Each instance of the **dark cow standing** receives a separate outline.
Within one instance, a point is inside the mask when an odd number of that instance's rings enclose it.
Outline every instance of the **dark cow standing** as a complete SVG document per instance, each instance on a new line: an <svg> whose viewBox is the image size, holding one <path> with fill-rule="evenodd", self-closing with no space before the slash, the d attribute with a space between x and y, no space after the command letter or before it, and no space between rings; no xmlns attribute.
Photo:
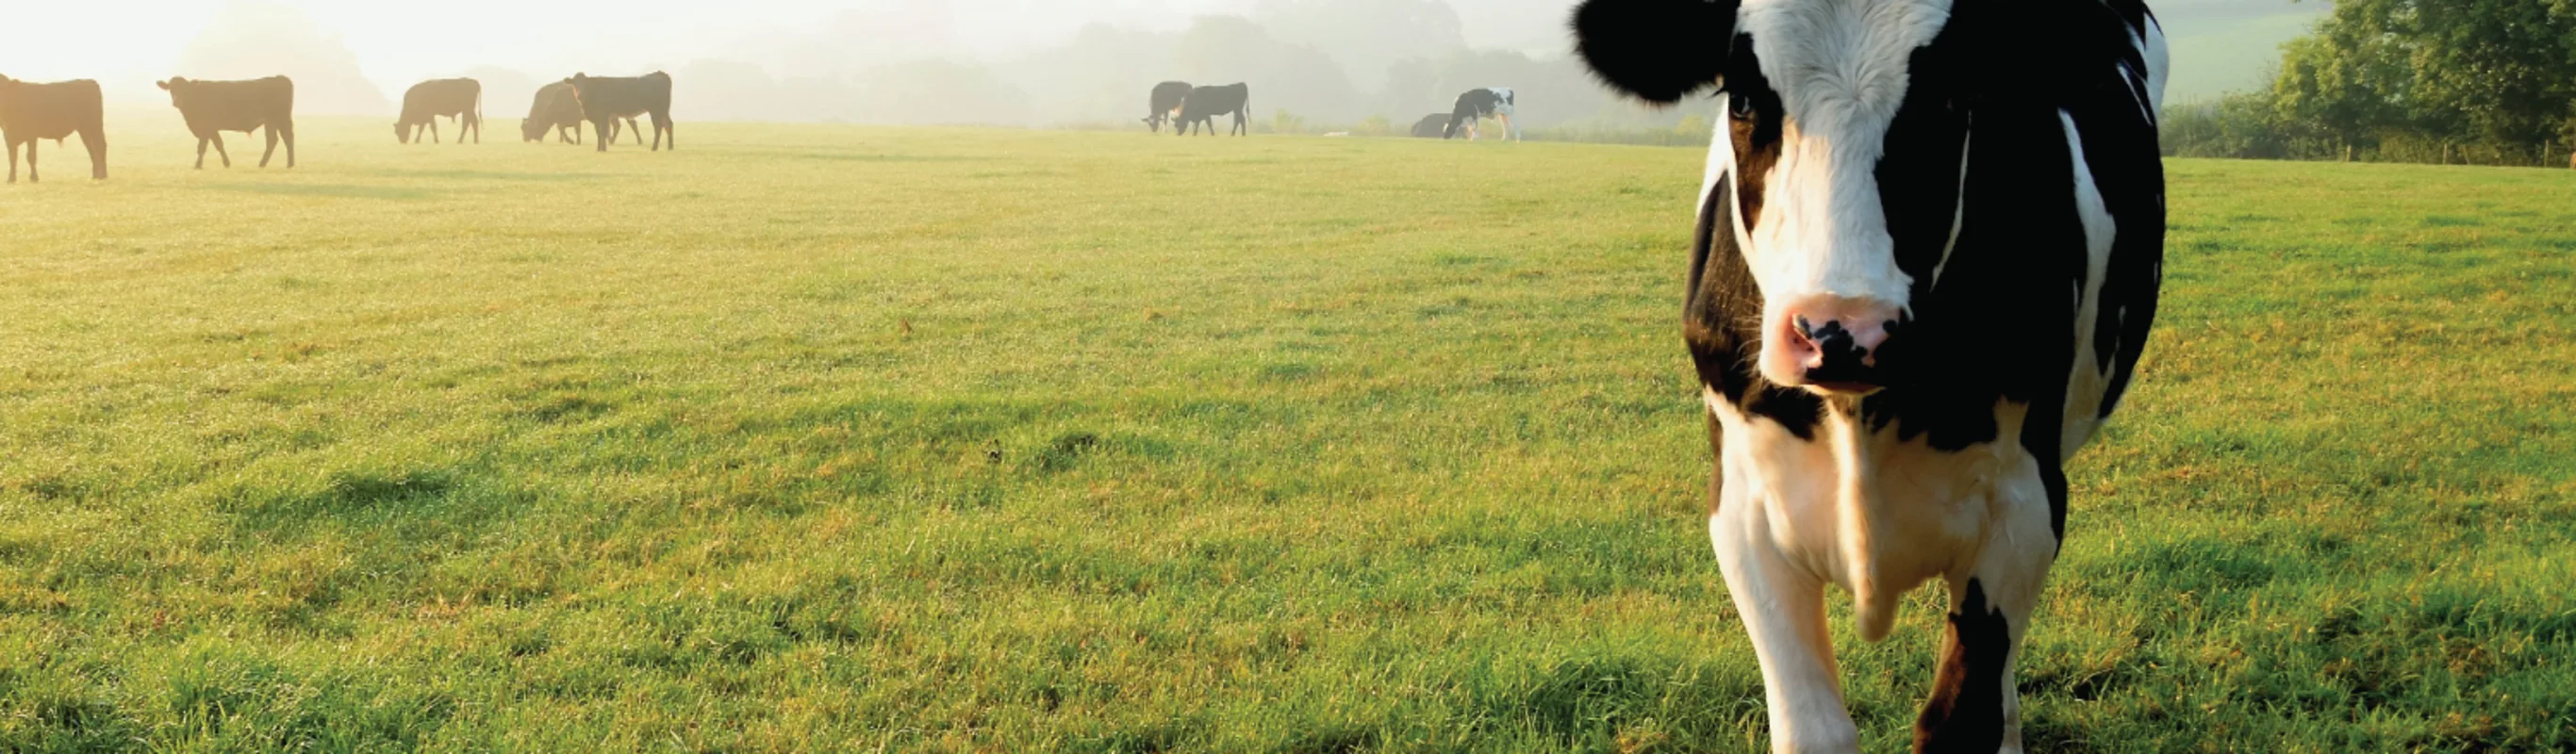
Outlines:
<svg viewBox="0 0 2576 754"><path fill-rule="evenodd" d="M1176 110L1181 106L1192 87L1189 83L1180 81L1167 81L1156 85L1151 91L1149 97L1149 116L1143 119L1153 133L1158 133L1161 126L1172 119Z"/></svg>
<svg viewBox="0 0 2576 754"><path fill-rule="evenodd" d="M562 142L576 144L581 142L580 127L584 120L580 102L570 83L556 82L541 87L535 95L529 115L523 122L523 140L533 142L541 141L552 130Z"/></svg>
<svg viewBox="0 0 2576 754"><path fill-rule="evenodd" d="M198 138L196 167L201 170L207 146L212 144L227 169L231 164L219 133L226 131L247 133L264 128L267 146L259 165L266 168L281 141L286 145L288 168L295 167L295 134L292 118L294 91L292 81L283 75L243 81L199 81L178 77L157 83L159 87L170 92L174 106L181 112L190 131Z"/></svg>
<svg viewBox="0 0 2576 754"><path fill-rule="evenodd" d="M1410 135L1419 138L1446 138L1448 128L1453 119L1451 113L1432 113L1424 117L1411 127Z"/></svg>
<svg viewBox="0 0 2576 754"><path fill-rule="evenodd" d="M1456 99L1442 138L1453 138L1463 130L1471 141L1477 140L1477 125L1480 120L1488 117L1497 118L1504 124L1506 139L1518 141L1521 135L1514 121L1516 96L1512 89L1496 87L1475 89L1462 93Z"/></svg>
<svg viewBox="0 0 2576 754"><path fill-rule="evenodd" d="M54 139L59 147L63 140L77 132L90 155L94 179L106 179L106 142L104 138L101 89L94 80L80 80L52 83L31 83L0 76L0 139L9 151L9 183L16 183L20 145L24 145L29 182L40 182L37 165L37 140Z"/></svg>
<svg viewBox="0 0 2576 754"><path fill-rule="evenodd" d="M2013 668L2065 531L2069 460L2110 416L2130 383L2157 310L2165 219L2157 117L2168 64L2162 31L2139 0L1587 0L1572 19L1580 56L1612 87L1665 104L1714 86L1727 117L1713 135L1691 248L1683 333L1700 377L1717 468L1712 475L1710 533L1730 593L1761 666L1775 751L1857 751L1861 738L1842 698L1823 596L1829 584L1850 592L1857 635L1873 642L1889 635L1903 594L1928 581L1941 584L1950 604L1931 696L1914 725L1917 751L2021 752L2021 708Z"/></svg>
<svg viewBox="0 0 2576 754"><path fill-rule="evenodd" d="M1193 123L1201 125L1205 134L1213 135L1213 121L1216 116L1231 114L1234 121L1229 135L1248 135L1249 125L1248 84L1237 83L1229 85L1196 87L1190 90L1180 105L1173 110L1176 135L1187 135Z"/></svg>
<svg viewBox="0 0 2576 754"><path fill-rule="evenodd" d="M667 73L658 71L641 77L590 77L580 73L565 81L573 86L587 119L593 123L598 139L598 151L606 152L614 138L614 120L622 118L632 123L632 116L648 113L654 126L653 151L662 149L667 135L671 149L676 149L676 134L670 114L672 79Z"/></svg>
<svg viewBox="0 0 2576 754"><path fill-rule="evenodd" d="M460 120L460 144L466 143L468 131L472 133L474 143L478 143L481 130L481 87L478 81L468 78L424 81L406 91L401 113L394 128L400 142L408 144L424 127L435 143L439 138L435 122L439 116Z"/></svg>

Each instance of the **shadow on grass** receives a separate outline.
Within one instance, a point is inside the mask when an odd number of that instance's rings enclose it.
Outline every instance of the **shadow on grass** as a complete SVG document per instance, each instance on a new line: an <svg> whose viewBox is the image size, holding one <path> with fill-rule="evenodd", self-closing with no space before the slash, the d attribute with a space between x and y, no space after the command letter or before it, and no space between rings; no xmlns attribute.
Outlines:
<svg viewBox="0 0 2576 754"><path fill-rule="evenodd" d="M821 152L781 153L774 156L797 160L815 160L874 163L949 163L990 161L991 158L973 156L876 154Z"/></svg>
<svg viewBox="0 0 2576 754"><path fill-rule="evenodd" d="M226 183L207 186L217 190L259 194L404 201L428 200L439 196L436 192L423 189L385 186L367 186L336 184L280 184Z"/></svg>
<svg viewBox="0 0 2576 754"><path fill-rule="evenodd" d="M399 170L374 170L365 174L401 178L438 180L491 181L548 182L573 182L618 177L616 173L557 173L449 170L425 171Z"/></svg>

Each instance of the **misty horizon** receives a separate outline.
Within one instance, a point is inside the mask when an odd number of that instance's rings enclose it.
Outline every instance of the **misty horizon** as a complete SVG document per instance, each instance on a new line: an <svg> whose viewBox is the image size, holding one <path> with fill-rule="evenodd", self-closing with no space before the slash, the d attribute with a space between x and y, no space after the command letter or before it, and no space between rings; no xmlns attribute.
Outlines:
<svg viewBox="0 0 2576 754"><path fill-rule="evenodd" d="M682 119L1009 125L1026 126L1131 122L1143 115L1145 90L1161 80L1251 84L1256 121L1284 112L1311 122L1345 124L1376 116L1400 124L1448 108L1457 91L1506 85L1523 92L1528 125L1670 126L1695 108L1653 109L1617 98L1594 83L1570 57L1563 19L1573 0L1106 0L1052 4L1027 0L878 0L874 2L751 0L716 7L659 0L622 4L610 14L585 6L529 5L470 0L425 11L319 0L276 0L206 4L135 0L103 0L22 10L28 40L0 48L0 73L32 80L98 78L112 106L167 105L150 82L174 75L214 79L288 75L297 81L299 110L313 114L392 115L404 90L420 80L465 76L483 80L487 116L515 120L538 85L577 73L614 76L661 70L674 74ZM2278 36L2327 5L2276 0L2173 0L2157 4L2178 36L2199 33L2244 48L2247 30ZM2250 63L2230 60L2225 71L2178 70L2178 78L2242 86Z"/></svg>

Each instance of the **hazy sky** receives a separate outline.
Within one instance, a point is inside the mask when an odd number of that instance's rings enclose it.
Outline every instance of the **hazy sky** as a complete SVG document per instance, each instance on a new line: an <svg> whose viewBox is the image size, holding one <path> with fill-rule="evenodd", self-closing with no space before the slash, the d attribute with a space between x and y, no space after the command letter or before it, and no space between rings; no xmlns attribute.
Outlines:
<svg viewBox="0 0 2576 754"><path fill-rule="evenodd" d="M731 58L780 69L799 59L793 48L873 46L892 56L957 58L993 62L1067 39L1085 23L1102 22L1134 29L1178 30L1203 13L1252 13L1261 0L589 0L266 0L301 13L357 54L364 76L393 97L412 82L495 65L547 78L582 71L607 75L640 73L650 67L674 68L701 58ZM10 0L7 40L0 42L0 73L27 79L99 78L119 89L174 73L181 54L219 16L239 10L236 0ZM2296 33L2302 23L2278 22L2279 32L2220 34L2286 13L2314 15L2328 4L2282 0L2163 0L2154 4L2174 26L2210 30L2209 52L2193 57L2227 69L2205 74L2228 85L2256 78L2278 36ZM1564 50L1561 20L1574 0L1450 0L1469 44L1551 56Z"/></svg>
<svg viewBox="0 0 2576 754"><path fill-rule="evenodd" d="M978 57L1069 36L1085 22L1098 20L1138 28L1177 29L1196 14L1239 10L1251 4L1240 0L734 0L716 3L703 0L431 0L427 2L382 2L375 0L276 0L272 3L299 10L358 54L366 75L387 88L480 65L497 65L543 75L567 75L575 70L631 72L648 65L677 66L701 57L761 59L779 39L828 28L841 19L874 20L873 27L918 24L952 44L961 57ZM10 3L8 40L0 45L0 73L36 81L80 77L124 79L167 76L184 50L228 4L198 0L31 0Z"/></svg>

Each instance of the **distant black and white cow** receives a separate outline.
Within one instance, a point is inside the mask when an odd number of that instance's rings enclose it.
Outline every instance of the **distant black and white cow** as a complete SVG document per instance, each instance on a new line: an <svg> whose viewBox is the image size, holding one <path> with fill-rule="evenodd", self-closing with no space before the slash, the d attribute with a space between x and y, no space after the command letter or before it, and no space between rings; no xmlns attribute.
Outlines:
<svg viewBox="0 0 2576 754"><path fill-rule="evenodd" d="M288 168L296 166L293 118L294 87L290 79L281 75L259 79L239 81L205 81L174 77L156 84L170 93L174 107L180 111L188 128L198 138L196 167L201 170L206 149L211 143L227 169L231 164L219 133L226 131L249 132L263 129L267 146L259 165L266 168L282 140L286 148Z"/></svg>
<svg viewBox="0 0 2576 754"><path fill-rule="evenodd" d="M640 77L591 77L579 73L564 81L573 87L588 120L593 123L598 142L597 149L604 153L615 139L615 122L623 118L633 130L633 115L649 115L653 126L653 151L662 149L668 134L670 148L676 150L675 127L670 114L673 79L666 73L657 71Z"/></svg>
<svg viewBox="0 0 2576 754"><path fill-rule="evenodd" d="M458 120L460 144L466 143L468 132L472 134L474 143L479 143L482 122L481 103L482 90L478 81L470 78L456 78L424 81L411 87L405 94L402 109L394 128L400 143L409 144L424 127L435 143L438 139L436 120L440 115Z"/></svg>
<svg viewBox="0 0 2576 754"><path fill-rule="evenodd" d="M1452 119L1452 113L1433 113L1425 116L1412 126L1410 136L1421 138L1445 138Z"/></svg>
<svg viewBox="0 0 2576 754"><path fill-rule="evenodd" d="M2168 63L2162 31L2139 0L1587 0L1572 17L1579 55L1612 87L1665 104L1712 87L1729 116L1716 128L1699 195L1683 327L1706 399L1713 452L1710 531L1727 585L1762 668L1774 751L1856 751L1860 737L1842 699L1823 597L1828 584L1851 592L1858 635L1874 642L1890 634L1903 593L1937 579L1951 606L1931 697L1914 726L1918 751L2021 751L2020 705L2012 669L2063 534L2069 486L2062 465L2092 438L2128 388L2158 306L2165 210L2156 120Z"/></svg>
<svg viewBox="0 0 2576 754"><path fill-rule="evenodd" d="M17 182L20 148L23 144L29 182L38 182L37 153L39 139L54 139L59 147L64 138L78 133L91 159L94 179L106 179L106 142L104 138L102 95L98 83L86 79L52 83L24 82L0 75L0 140L9 151L9 183Z"/></svg>
<svg viewBox="0 0 2576 754"><path fill-rule="evenodd" d="M1172 119L1193 87L1189 83L1180 81L1167 81L1155 85L1149 95L1149 116L1143 119L1153 133L1158 133L1161 126Z"/></svg>
<svg viewBox="0 0 2576 754"><path fill-rule="evenodd" d="M1214 117L1231 114L1234 120L1229 135L1248 135L1249 125L1248 84L1237 83L1232 85L1194 87L1190 90L1179 107L1173 110L1176 135L1187 135L1192 124L1202 125L1204 133L1212 135Z"/></svg>
<svg viewBox="0 0 2576 754"><path fill-rule="evenodd" d="M1515 112L1515 94L1510 88L1475 88L1463 93L1456 99L1443 138L1453 138L1463 131L1471 141L1477 139L1477 126L1480 119L1490 117L1499 119L1504 125L1506 139L1520 141L1520 132L1513 120Z"/></svg>

